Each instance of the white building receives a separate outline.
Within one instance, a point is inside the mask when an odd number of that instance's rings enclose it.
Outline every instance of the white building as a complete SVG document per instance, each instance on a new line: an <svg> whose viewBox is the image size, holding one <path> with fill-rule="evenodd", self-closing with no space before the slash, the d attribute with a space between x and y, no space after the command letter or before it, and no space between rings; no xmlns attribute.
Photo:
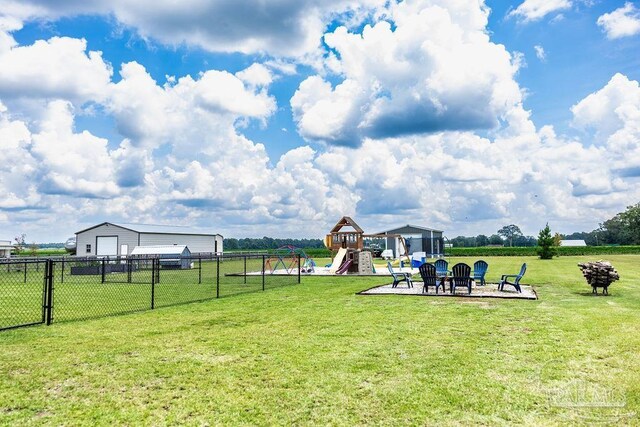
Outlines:
<svg viewBox="0 0 640 427"><path fill-rule="evenodd" d="M11 252L13 248L13 246L10 241L2 240L0 240L0 258L10 258L11 256Z"/></svg>
<svg viewBox="0 0 640 427"><path fill-rule="evenodd" d="M76 256L116 256L129 255L136 246L169 245L187 245L192 254L203 253L223 253L223 235L206 231L179 226L165 226L141 224L117 224L105 222L76 233Z"/></svg>
<svg viewBox="0 0 640 427"><path fill-rule="evenodd" d="M582 247L587 246L586 242L583 240L574 239L576 240L561 240L560 242L560 246L573 247Z"/></svg>
<svg viewBox="0 0 640 427"><path fill-rule="evenodd" d="M189 249L186 245L155 245L151 246L138 246L133 249L131 253L132 256L138 255L141 256L151 256L159 258L160 266L167 268L172 267L174 268L189 269L191 265L191 253Z"/></svg>

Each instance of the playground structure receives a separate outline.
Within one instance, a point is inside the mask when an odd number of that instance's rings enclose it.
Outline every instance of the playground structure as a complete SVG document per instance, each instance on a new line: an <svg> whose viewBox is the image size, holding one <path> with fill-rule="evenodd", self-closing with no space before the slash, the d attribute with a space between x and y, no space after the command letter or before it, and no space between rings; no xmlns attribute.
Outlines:
<svg viewBox="0 0 640 427"><path fill-rule="evenodd" d="M299 268L301 273L309 273L313 272L316 264L303 250L294 246L288 245L277 248L265 261L264 271L274 275L280 266L285 272L285 274L293 274Z"/></svg>
<svg viewBox="0 0 640 427"><path fill-rule="evenodd" d="M328 271L333 274L342 274L346 273L359 274L375 274L375 268L373 264L373 255L371 251L365 250L365 239L376 239L392 237L397 238L404 249L404 254L407 259L407 265L411 267L412 263L408 253L408 249L405 240L401 235L377 234L365 234L363 230L352 218L345 216L339 220L329 233L325 236L324 243L326 247L332 251L333 257L333 261ZM346 226L350 229L343 230Z"/></svg>

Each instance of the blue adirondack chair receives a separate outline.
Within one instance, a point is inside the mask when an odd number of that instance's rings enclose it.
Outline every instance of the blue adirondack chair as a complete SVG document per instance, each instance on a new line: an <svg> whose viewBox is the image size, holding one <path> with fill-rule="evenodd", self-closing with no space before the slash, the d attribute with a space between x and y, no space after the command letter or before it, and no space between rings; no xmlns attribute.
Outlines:
<svg viewBox="0 0 640 427"><path fill-rule="evenodd" d="M516 275L503 275L499 284L498 289L503 292L505 285L512 285L520 294L522 291L520 285L520 281L524 275L526 271L527 265L528 264L524 263L521 268L520 272ZM509 281L512 279L513 277L513 281Z"/></svg>
<svg viewBox="0 0 640 427"><path fill-rule="evenodd" d="M437 276L446 276L448 273L448 263L447 261L442 259L437 259L434 264L436 269L436 272Z"/></svg>
<svg viewBox="0 0 640 427"><path fill-rule="evenodd" d="M413 285L410 273L394 272L393 268L390 262L388 262L387 265L389 271L393 278L393 282L392 287L395 288L401 282L406 282L409 288L413 288Z"/></svg>
<svg viewBox="0 0 640 427"><path fill-rule="evenodd" d="M450 280L450 292L454 295L456 287L465 287L468 289L468 293L471 294L472 285L471 268L470 266L464 263L458 263L453 266L452 271L452 276Z"/></svg>
<svg viewBox="0 0 640 427"><path fill-rule="evenodd" d="M483 286L486 284L485 279L485 275L488 269L488 263L482 260L474 262L473 271L473 277L476 284Z"/></svg>
<svg viewBox="0 0 640 427"><path fill-rule="evenodd" d="M442 286L444 292L444 284L441 280L436 273L436 269L434 265L429 263L423 263L419 268L419 272L424 284L423 289L423 293L428 293L429 286L435 287L436 295L438 292L438 287Z"/></svg>

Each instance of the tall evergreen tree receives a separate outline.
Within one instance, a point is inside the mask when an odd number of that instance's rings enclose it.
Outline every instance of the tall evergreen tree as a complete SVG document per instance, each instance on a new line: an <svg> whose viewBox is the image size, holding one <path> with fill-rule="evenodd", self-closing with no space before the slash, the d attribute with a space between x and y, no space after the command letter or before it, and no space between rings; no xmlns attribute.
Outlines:
<svg viewBox="0 0 640 427"><path fill-rule="evenodd" d="M538 247L537 252L541 259L552 259L557 253L557 248L554 243L554 237L552 236L550 228L548 222L543 230L541 230L538 237Z"/></svg>

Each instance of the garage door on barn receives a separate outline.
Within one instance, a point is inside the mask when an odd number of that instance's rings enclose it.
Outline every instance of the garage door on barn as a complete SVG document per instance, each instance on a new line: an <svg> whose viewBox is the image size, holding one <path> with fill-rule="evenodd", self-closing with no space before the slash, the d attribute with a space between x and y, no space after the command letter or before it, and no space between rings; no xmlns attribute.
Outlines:
<svg viewBox="0 0 640 427"><path fill-rule="evenodd" d="M118 252L118 236L98 236L96 244L96 256L117 256Z"/></svg>

